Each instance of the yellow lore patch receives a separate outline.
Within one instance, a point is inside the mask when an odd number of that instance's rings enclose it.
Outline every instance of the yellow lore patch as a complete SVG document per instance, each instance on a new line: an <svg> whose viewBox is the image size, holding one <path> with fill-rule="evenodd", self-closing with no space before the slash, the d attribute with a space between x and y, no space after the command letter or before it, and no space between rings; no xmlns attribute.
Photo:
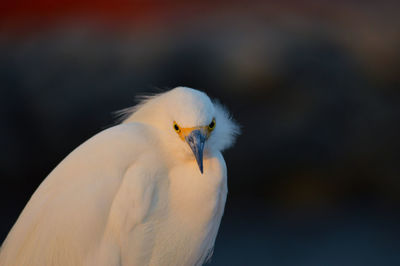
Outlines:
<svg viewBox="0 0 400 266"><path fill-rule="evenodd" d="M173 127L175 131L179 136L182 140L185 140L185 137L189 135L192 131L196 130L200 130L204 132L205 132L206 138L208 138L211 132L215 129L216 124L215 117L210 124L205 126L191 127L185 128L181 128L176 122L175 120L173 123Z"/></svg>

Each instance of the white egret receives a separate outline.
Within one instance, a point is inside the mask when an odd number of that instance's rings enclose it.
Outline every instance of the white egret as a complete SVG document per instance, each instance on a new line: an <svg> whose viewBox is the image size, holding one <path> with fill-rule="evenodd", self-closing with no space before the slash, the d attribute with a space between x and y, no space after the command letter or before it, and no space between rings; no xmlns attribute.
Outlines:
<svg viewBox="0 0 400 266"><path fill-rule="evenodd" d="M97 266L156 265L202 265L211 254L223 212L227 193L227 174L225 162L220 152L233 144L238 128L219 104L213 103L205 93L185 87L178 87L167 92L148 98L135 107L125 110L125 117L122 123L101 132L82 144L66 157L49 175L36 190L8 235L1 248L0 266L46 266L50 265L63 266L93 265Z"/></svg>

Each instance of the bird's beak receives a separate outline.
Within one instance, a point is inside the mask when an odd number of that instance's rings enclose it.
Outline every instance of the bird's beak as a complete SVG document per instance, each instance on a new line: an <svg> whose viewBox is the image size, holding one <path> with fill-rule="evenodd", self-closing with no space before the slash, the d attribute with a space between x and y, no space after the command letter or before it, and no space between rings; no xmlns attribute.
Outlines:
<svg viewBox="0 0 400 266"><path fill-rule="evenodd" d="M204 133L202 129L196 129L192 131L184 138L192 150L195 157L201 173L203 174L203 153L206 137L205 131Z"/></svg>

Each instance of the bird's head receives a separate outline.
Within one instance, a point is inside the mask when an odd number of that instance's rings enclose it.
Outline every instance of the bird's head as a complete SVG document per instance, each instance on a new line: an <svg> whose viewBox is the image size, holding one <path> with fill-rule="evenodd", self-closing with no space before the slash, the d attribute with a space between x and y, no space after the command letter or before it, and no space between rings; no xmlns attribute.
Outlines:
<svg viewBox="0 0 400 266"><path fill-rule="evenodd" d="M188 159L196 160L202 174L203 172L203 157L213 153L213 151L221 151L231 146L239 132L239 128L235 122L231 119L226 109L216 102L211 101L209 97L203 92L185 87L178 87L164 93L147 98L130 112L128 118L123 122L138 122L150 124L155 127L161 130L161 139L167 148L170 156Z"/></svg>

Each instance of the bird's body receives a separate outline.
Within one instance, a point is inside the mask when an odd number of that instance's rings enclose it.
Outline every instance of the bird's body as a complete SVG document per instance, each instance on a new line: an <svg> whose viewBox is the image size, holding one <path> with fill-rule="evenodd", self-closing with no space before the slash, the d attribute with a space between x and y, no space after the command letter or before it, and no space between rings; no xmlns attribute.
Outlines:
<svg viewBox="0 0 400 266"><path fill-rule="evenodd" d="M224 208L227 193L226 166L220 151L206 145L204 159L204 173L200 172L188 146L181 146L172 138L177 136L164 131L164 126L158 120L167 119L168 111L164 110L164 115L155 109L161 107L162 98L181 90L180 94L194 94L196 98L199 92L185 88L178 88L147 101L133 111L123 123L103 131L93 137L80 146L64 159L43 182L33 195L3 244L0 253L0 266L49 265L70 266L89 265L107 266L134 265L200 265L205 261L212 250ZM152 112L145 111L150 105Z"/></svg>

